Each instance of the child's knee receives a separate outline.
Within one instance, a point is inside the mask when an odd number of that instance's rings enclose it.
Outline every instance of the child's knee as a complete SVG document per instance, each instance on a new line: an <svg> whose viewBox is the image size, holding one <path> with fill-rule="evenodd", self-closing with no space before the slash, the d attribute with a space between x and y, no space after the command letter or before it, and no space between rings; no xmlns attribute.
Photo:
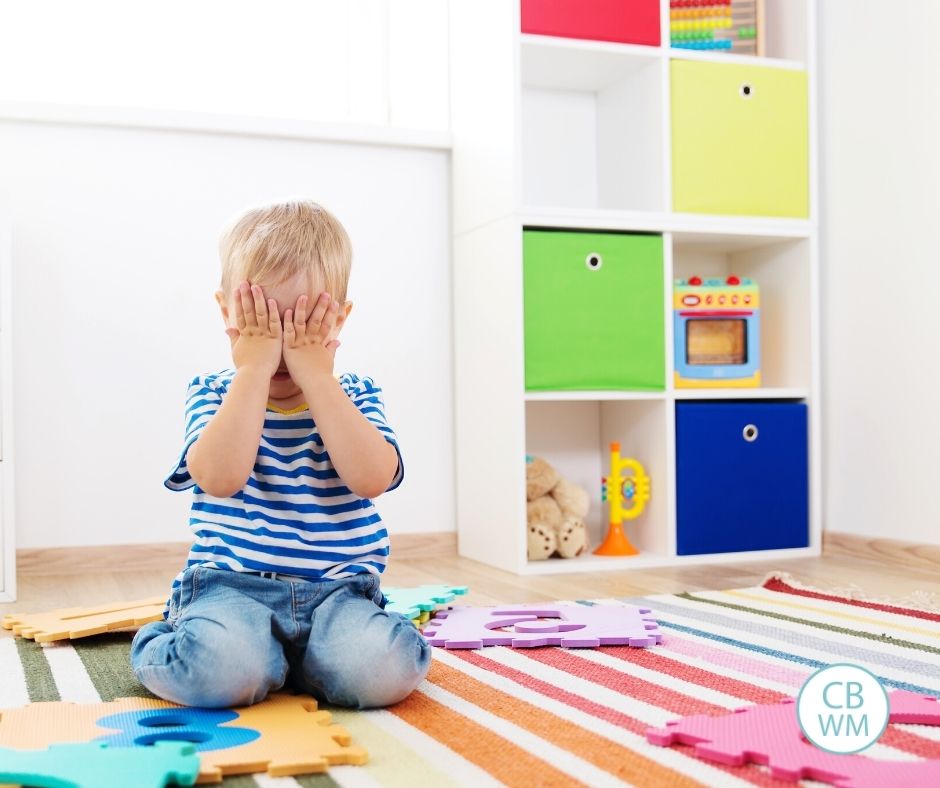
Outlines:
<svg viewBox="0 0 940 788"><path fill-rule="evenodd" d="M403 622L404 632L410 632L411 636L403 636L396 640L396 647L390 653L379 658L378 672L384 675L385 679L379 691L372 698L365 698L362 707L382 707L392 705L405 699L418 687L425 678L430 666L432 648L425 639L410 622ZM371 669L376 670L374 663Z"/></svg>
<svg viewBox="0 0 940 788"><path fill-rule="evenodd" d="M287 669L283 654L278 654L255 641L254 648L251 639L234 636L216 626L205 632L200 626L187 626L190 622L184 622L175 630L157 634L149 639L142 638L142 643L131 657L135 674L144 686L160 697L183 705L213 708L249 705L260 701L271 691L284 685Z"/></svg>
<svg viewBox="0 0 940 788"><path fill-rule="evenodd" d="M319 678L323 694L329 702L353 708L380 708L396 704L410 695L424 679L428 671L431 657L431 648L425 639L411 623L402 619L394 624L395 630L391 639L374 648L365 643L355 654L336 654L336 664L332 670L326 669Z"/></svg>
<svg viewBox="0 0 940 788"><path fill-rule="evenodd" d="M149 651L153 648L152 644L154 640L172 634L172 627L166 622L161 620L144 625L134 636L130 650L130 659L132 667L136 670L137 664L142 664L149 660Z"/></svg>

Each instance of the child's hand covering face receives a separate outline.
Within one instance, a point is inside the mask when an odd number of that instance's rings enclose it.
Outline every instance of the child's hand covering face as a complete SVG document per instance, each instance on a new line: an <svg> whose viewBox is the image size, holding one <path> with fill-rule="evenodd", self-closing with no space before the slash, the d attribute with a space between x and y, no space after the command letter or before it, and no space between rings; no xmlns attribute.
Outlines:
<svg viewBox="0 0 940 788"><path fill-rule="evenodd" d="M294 310L287 309L284 318L283 341L283 356L291 377L296 381L308 375L325 375L332 376L335 353L339 343L337 339L337 320L340 312L339 305L328 293L322 292L316 302L312 313L307 320L307 295L301 295L298 299Z"/></svg>
<svg viewBox="0 0 940 788"><path fill-rule="evenodd" d="M232 342L232 355L236 368L249 367L256 367L272 376L278 369L282 352L282 328L276 300L272 299L265 300L263 291L260 286L242 282L234 291L233 296L237 328L228 328L226 332Z"/></svg>

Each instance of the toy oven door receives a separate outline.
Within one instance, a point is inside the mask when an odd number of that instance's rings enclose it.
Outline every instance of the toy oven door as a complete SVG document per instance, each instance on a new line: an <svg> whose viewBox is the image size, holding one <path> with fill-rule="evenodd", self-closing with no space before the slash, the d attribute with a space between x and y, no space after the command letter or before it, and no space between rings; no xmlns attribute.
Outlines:
<svg viewBox="0 0 940 788"><path fill-rule="evenodd" d="M676 369L683 378L698 379L731 379L752 377L759 368L759 338L757 334L759 324L755 312L749 310L729 311L680 311L677 316Z"/></svg>

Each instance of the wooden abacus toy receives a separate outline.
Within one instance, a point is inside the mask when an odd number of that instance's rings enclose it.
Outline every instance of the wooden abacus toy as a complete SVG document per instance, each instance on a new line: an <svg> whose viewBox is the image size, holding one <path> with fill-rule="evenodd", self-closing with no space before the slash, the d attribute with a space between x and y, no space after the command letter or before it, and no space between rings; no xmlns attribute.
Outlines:
<svg viewBox="0 0 940 788"><path fill-rule="evenodd" d="M764 56L764 15L763 0L670 0L670 21L671 47L676 48L719 51Z"/></svg>

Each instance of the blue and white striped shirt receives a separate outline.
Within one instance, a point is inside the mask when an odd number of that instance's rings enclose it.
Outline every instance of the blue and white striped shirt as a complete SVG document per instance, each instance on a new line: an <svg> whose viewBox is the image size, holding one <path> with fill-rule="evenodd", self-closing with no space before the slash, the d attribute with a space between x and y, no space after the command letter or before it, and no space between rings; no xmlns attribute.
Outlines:
<svg viewBox="0 0 940 788"><path fill-rule="evenodd" d="M186 464L187 451L219 408L236 371L231 369L195 377L188 387L184 446L178 461L163 483L171 490L194 489L190 526L195 536L186 567L197 565L243 572L273 571L317 580L338 579L366 572L379 574L384 570L389 552L389 537L371 500L361 498L348 489L335 470L307 406L286 412L268 407L255 463L244 487L228 499L207 494L193 481ZM388 489L395 489L403 480L403 466L397 439L386 421L381 390L370 378L347 373L338 379L347 396L395 448L399 458L398 470ZM174 591L182 576L182 572L173 582Z"/></svg>

